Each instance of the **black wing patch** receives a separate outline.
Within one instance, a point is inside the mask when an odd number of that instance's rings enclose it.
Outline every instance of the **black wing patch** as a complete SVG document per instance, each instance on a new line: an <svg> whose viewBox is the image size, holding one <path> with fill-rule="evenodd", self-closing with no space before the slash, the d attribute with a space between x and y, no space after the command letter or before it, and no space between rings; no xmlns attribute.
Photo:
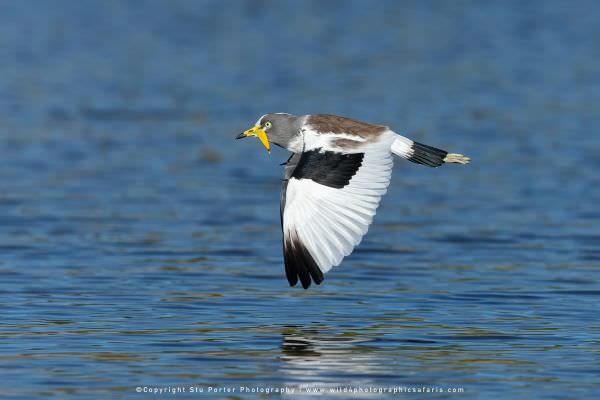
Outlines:
<svg viewBox="0 0 600 400"><path fill-rule="evenodd" d="M320 284L325 279L322 272L309 252L295 234L291 235L285 239L284 246L284 259L286 276L291 287L297 284L299 278L304 289L307 289L311 283L311 278L316 284Z"/></svg>
<svg viewBox="0 0 600 400"><path fill-rule="evenodd" d="M293 153L283 165L285 165L284 172L284 176L280 198L280 213L281 227L283 231L283 217L286 201L286 193L289 179L291 178L292 174L298 163L301 157L301 153Z"/></svg>
<svg viewBox="0 0 600 400"><path fill-rule="evenodd" d="M436 167L441 166L444 162L445 157L447 156L448 152L437 148L420 143L414 142L412 146L413 154L407 160L420 164L426 165L432 167Z"/></svg>
<svg viewBox="0 0 600 400"><path fill-rule="evenodd" d="M303 153L291 177L298 179L311 179L317 183L331 187L340 189L347 185L361 166L364 157L364 153L345 154L327 151L321 152L319 148Z"/></svg>

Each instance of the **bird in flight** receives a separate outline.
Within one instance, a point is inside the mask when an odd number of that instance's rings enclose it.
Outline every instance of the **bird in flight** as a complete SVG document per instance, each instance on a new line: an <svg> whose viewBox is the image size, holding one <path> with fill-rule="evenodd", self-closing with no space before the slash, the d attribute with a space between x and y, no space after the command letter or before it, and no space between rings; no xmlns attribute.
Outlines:
<svg viewBox="0 0 600 400"><path fill-rule="evenodd" d="M325 275L333 266L338 266L344 257L350 254L366 233L382 197L386 193L391 177L394 154L409 161L431 167L438 167L445 163L467 164L471 159L461 154L452 153L414 141L394 132L386 126L371 124L344 117L323 114L296 116L285 113L272 113L261 116L253 127L240 134L237 138L257 137L269 153L271 143L286 149L292 153L285 164L283 185L280 202L280 213L283 236L283 252L286 276L291 286L295 286L299 280L305 290L311 285L311 280L320 285Z"/></svg>

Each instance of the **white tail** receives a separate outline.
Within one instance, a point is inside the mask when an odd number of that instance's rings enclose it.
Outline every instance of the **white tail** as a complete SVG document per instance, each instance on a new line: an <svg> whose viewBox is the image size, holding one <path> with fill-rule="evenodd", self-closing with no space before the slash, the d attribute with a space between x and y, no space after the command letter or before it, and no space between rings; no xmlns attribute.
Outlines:
<svg viewBox="0 0 600 400"><path fill-rule="evenodd" d="M396 139L394 141L391 146L391 151L396 155L405 159L409 159L413 152L412 147L414 142L410 139L406 137L400 135L396 135Z"/></svg>

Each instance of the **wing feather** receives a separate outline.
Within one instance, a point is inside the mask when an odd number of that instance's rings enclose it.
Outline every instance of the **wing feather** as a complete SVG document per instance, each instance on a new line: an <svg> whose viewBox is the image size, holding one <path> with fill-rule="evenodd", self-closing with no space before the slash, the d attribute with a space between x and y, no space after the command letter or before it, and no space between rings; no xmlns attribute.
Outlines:
<svg viewBox="0 0 600 400"><path fill-rule="evenodd" d="M382 196L386 193L390 180L393 161L390 149L395 135L381 135L378 141L365 142L362 146L355 146L351 151L363 154L362 161L345 186L328 186L326 182L320 183L316 181L321 174L314 173L316 165L306 165L309 161L318 159L317 153L313 148L309 158L294 158L295 165L301 164L304 171L309 171L315 180L306 178L286 168L285 192L282 197L282 226L284 237L284 255L286 259L286 272L290 285L295 285L299 280L306 289L310 284L310 277L317 284L322 281L322 274L339 265L344 257L350 254L361 241L373 219ZM342 175L348 172L348 163L360 159L356 157L339 158L345 163L340 170ZM327 156L328 168L335 168L335 157ZM319 271L311 273L311 267L316 266ZM299 262L306 262L308 266L300 265ZM299 252L297 248L303 248L305 252ZM294 256L296 252L302 256Z"/></svg>

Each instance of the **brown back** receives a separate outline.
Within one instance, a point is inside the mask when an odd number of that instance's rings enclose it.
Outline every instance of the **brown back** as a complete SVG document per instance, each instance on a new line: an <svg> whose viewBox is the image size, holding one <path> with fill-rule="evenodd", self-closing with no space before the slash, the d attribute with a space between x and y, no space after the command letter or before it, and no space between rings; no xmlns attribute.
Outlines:
<svg viewBox="0 0 600 400"><path fill-rule="evenodd" d="M372 139L378 136L388 128L384 126L371 124L344 117L334 115L320 114L315 115L310 115L306 122L309 125L318 133L342 133L359 136L366 139Z"/></svg>

